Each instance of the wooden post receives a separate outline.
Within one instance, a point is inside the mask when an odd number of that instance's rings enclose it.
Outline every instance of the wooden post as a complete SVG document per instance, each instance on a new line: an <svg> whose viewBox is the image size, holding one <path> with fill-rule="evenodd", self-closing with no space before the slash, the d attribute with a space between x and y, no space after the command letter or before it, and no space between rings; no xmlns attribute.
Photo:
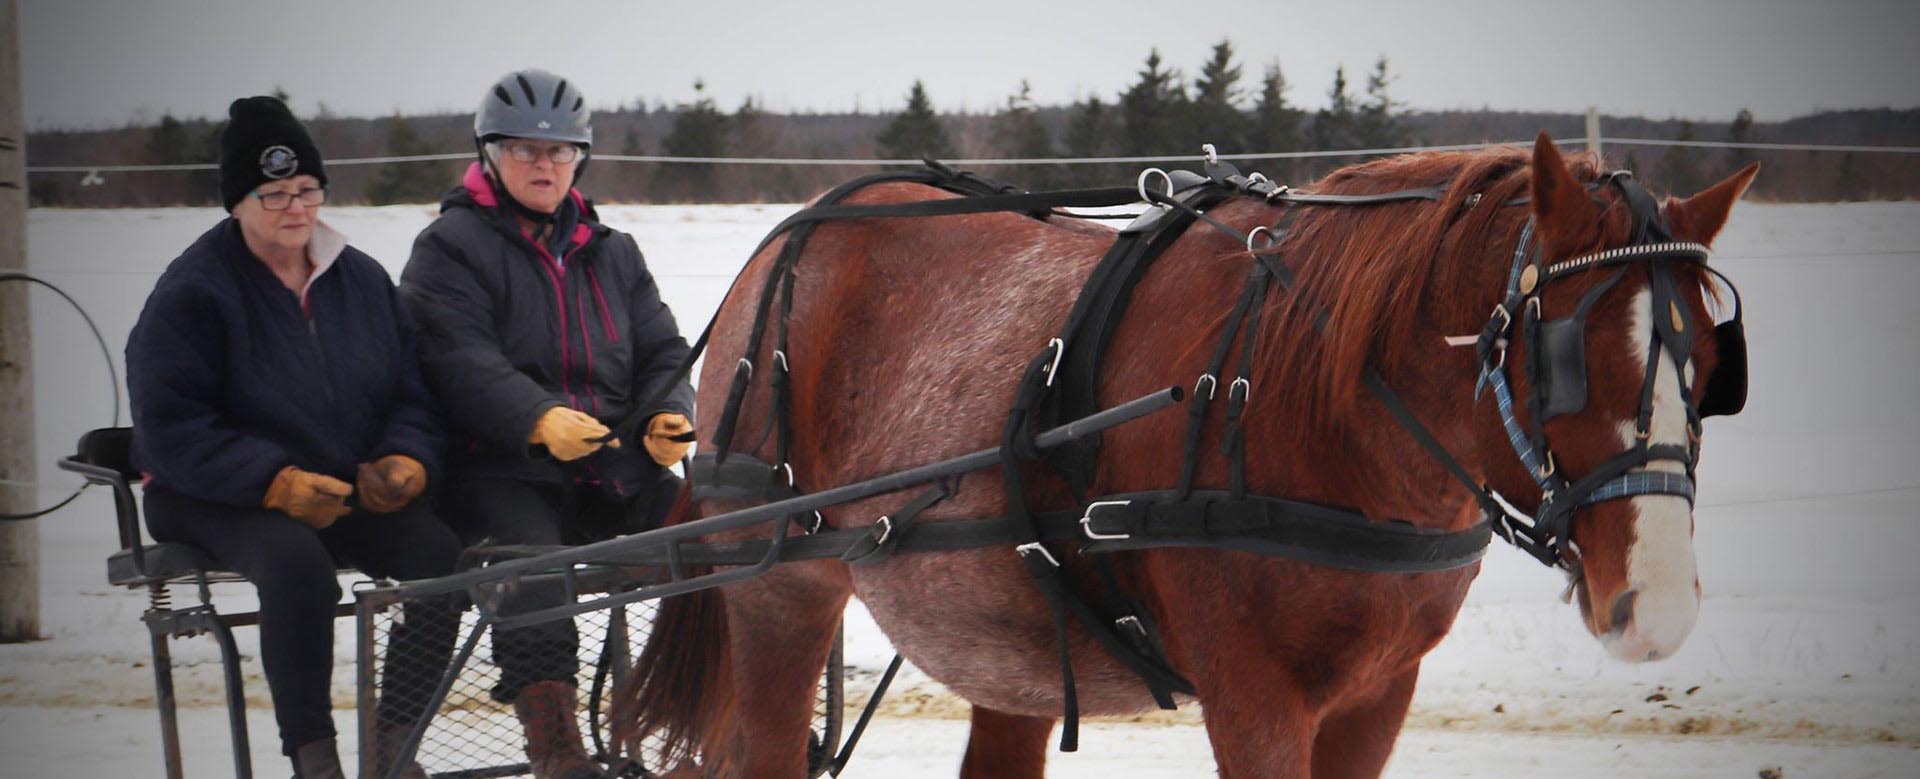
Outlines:
<svg viewBox="0 0 1920 779"><path fill-rule="evenodd" d="M1596 107L1590 105L1586 115L1586 140L1587 150L1597 159L1601 159L1602 149L1599 115Z"/></svg>
<svg viewBox="0 0 1920 779"><path fill-rule="evenodd" d="M37 503L29 323L26 283L0 283L0 514L19 514L33 512ZM25 232L28 197L25 169L25 132L22 105L17 0L0 0L0 272L26 270ZM0 521L0 642L31 641L39 638L37 521Z"/></svg>

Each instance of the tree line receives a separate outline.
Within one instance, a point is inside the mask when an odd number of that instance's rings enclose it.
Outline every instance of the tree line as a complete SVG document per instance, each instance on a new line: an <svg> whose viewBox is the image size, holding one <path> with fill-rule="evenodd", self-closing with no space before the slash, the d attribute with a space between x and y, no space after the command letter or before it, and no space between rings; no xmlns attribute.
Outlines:
<svg viewBox="0 0 1920 779"><path fill-rule="evenodd" d="M1323 107L1307 111L1290 97L1294 87L1277 61L1263 64L1251 78L1228 40L1221 40L1191 78L1151 50L1129 86L1108 98L1091 94L1065 106L1039 106L1024 80L990 113L940 113L922 81L911 82L901 111L885 113L772 113L750 98L728 111L696 81L693 100L671 105L639 105L595 113L596 155L835 158L1033 158L1192 155L1211 142L1223 153L1274 153L1524 140L1543 128L1564 139L1584 134L1584 116L1490 111L1413 112L1391 94L1395 75L1384 56L1351 81L1345 66L1336 69ZM1766 164L1754 194L1774 200L1845 200L1920 196L1920 161L1911 156L1614 146L1607 149L1610 164L1635 170L1658 189L1689 193L1752 160ZM582 189L604 202L796 202L872 168L856 166L755 166L689 163L634 163L606 160L588 166ZM1901 145L1920 144L1920 109L1826 112L1780 123L1760 123L1744 110L1727 122L1609 117L1602 122L1607 136L1709 141ZM196 163L217 160L217 122L168 116L151 126L99 132L38 132L29 137L29 165ZM356 119L330 116L323 106L317 115L304 118L328 157L407 156L472 149L470 116L453 114ZM33 176L31 192L35 206L212 204L214 173L123 173L84 187L79 176ZM465 162L413 162L331 168L333 203L431 203L456 180ZM983 166L979 172L1030 189L1108 185L1131 180L1141 164ZM1252 161L1241 166L1298 185L1360 157Z"/></svg>

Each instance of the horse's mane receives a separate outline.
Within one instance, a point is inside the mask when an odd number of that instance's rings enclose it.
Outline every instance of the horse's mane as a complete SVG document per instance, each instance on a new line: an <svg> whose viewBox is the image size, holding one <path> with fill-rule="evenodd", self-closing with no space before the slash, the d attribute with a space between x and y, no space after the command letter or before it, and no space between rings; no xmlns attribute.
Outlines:
<svg viewBox="0 0 1920 779"><path fill-rule="evenodd" d="M1280 419L1334 421L1349 413L1361 392L1362 372L1371 365L1391 376L1391 367L1432 358L1442 335L1476 333L1502 292L1494 276L1502 278L1530 206L1509 204L1530 194L1530 156L1524 149L1505 147L1473 152L1431 152L1387 158L1337 170L1310 188L1317 193L1371 194L1418 187L1443 187L1441 199L1358 206L1308 206L1280 248L1280 257L1297 272L1300 287L1276 301L1272 326L1265 327L1258 360L1267 383L1290 390L1270 393ZM1575 178L1585 183L1598 177L1601 168L1594 156L1582 154L1566 158ZM1600 243L1602 227L1618 221L1610 203L1606 219L1595 225L1593 243ZM1314 319L1326 316L1324 331L1315 331Z"/></svg>

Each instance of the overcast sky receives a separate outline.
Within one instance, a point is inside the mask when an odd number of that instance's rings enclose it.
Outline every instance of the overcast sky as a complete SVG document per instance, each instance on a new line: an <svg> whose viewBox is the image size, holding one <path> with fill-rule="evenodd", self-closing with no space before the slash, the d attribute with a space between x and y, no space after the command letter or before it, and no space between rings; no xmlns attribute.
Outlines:
<svg viewBox="0 0 1920 779"><path fill-rule="evenodd" d="M1581 111L1591 104L1610 114L1725 120L1747 106L1764 122L1826 109L1920 106L1920 7L1914 0L1488 0L1462 3L1445 0L1180 0L1073 2L1042 0L880 0L545 2L406 0L310 0L296 3L214 0L20 0L25 112L31 129L112 127L161 115L222 118L232 98L283 88L303 116L323 105L339 116L471 110L491 80L516 67L544 67L575 80L596 107L689 100L697 78L727 110L751 95L773 110L897 110L917 77L941 110L991 111L1028 78L1038 102L1064 103L1092 94L1109 100L1133 80L1150 48L1191 78L1221 38L1231 38L1250 86L1276 60L1292 85L1289 100L1311 109L1323 105L1335 66L1345 65L1356 88L1376 57L1390 58L1393 96L1414 108Z"/></svg>

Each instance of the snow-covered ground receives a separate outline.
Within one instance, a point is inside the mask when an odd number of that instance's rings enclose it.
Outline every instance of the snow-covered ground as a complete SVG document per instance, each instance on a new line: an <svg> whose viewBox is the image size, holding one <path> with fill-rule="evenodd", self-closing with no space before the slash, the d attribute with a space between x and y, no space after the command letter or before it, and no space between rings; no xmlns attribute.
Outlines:
<svg viewBox="0 0 1920 779"><path fill-rule="evenodd" d="M1752 399L1745 415L1707 423L1696 543L1706 598L1694 636L1675 658L1643 666L1610 662L1558 598L1559 577L1509 549L1493 549L1452 634L1431 656L1389 776L1749 776L1776 765L1789 777L1920 776L1920 464L1920 305L1920 204L1740 205L1714 260L1742 286L1753 353ZM140 597L104 585L103 557L115 547L106 495L91 494L41 523L44 642L0 647L0 776L155 775L158 755ZM167 261L221 215L217 210L32 211L28 233L31 270L75 295L119 351L147 291ZM636 235L685 331L698 332L753 244L793 206L624 207L603 209L607 221ZM83 325L56 297L38 291L33 296L38 449L44 502L63 496L75 480L49 465L85 429L108 424L111 401L105 369ZM952 776L966 732L962 706L909 668L848 776ZM1083 753L1054 756L1054 776L1186 776L1210 773L1211 763L1195 711L1139 723L1100 723L1083 736ZM205 640L177 643L189 765L215 776L227 766L215 653ZM413 236L433 215L429 207L327 208L326 218L398 275ZM857 702L892 652L858 608L849 616L850 697ZM256 762L264 776L283 771L257 666L250 666ZM348 706L350 646L341 635L336 699ZM242 650L252 656L252 631L241 631Z"/></svg>

